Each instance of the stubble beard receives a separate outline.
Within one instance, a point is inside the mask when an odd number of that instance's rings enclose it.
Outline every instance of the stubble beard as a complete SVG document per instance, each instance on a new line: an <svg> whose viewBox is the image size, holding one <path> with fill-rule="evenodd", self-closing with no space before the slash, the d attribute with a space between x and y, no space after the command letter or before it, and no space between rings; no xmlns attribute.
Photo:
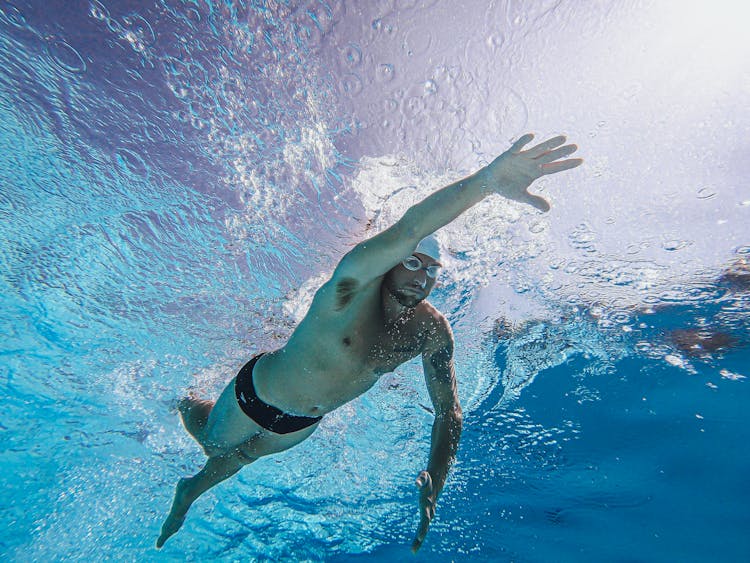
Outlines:
<svg viewBox="0 0 750 563"><path fill-rule="evenodd" d="M400 305L412 309L416 308L424 299L424 297L418 297L411 294L405 293L400 289L393 289L389 288L387 289Z"/></svg>

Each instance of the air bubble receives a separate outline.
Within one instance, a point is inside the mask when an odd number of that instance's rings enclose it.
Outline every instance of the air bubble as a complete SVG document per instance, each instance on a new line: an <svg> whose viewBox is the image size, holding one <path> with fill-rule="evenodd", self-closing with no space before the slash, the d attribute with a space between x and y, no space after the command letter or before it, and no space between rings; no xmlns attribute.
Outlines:
<svg viewBox="0 0 750 563"><path fill-rule="evenodd" d="M155 34L151 26L147 20L138 15L134 15L124 18L125 26L136 36L141 43L147 46L151 46L156 40Z"/></svg>
<svg viewBox="0 0 750 563"><path fill-rule="evenodd" d="M186 85L168 80L167 79L167 84L170 89L177 98L182 99L186 98L190 92L189 88Z"/></svg>
<svg viewBox="0 0 750 563"><path fill-rule="evenodd" d="M378 66L376 72L376 77L378 81L384 83L392 81L395 75L395 70L393 65L387 63L383 63Z"/></svg>
<svg viewBox="0 0 750 563"><path fill-rule="evenodd" d="M510 137L513 133L524 129L528 120L528 109L523 99L518 93L511 89L503 88L497 94L498 99L502 100L498 113L500 130L501 136Z"/></svg>
<svg viewBox="0 0 750 563"><path fill-rule="evenodd" d="M689 246L692 245L692 241L687 241L675 239L673 240L667 240L662 243L662 248L667 251L675 251L680 250Z"/></svg>
<svg viewBox="0 0 750 563"><path fill-rule="evenodd" d="M398 108L398 102L394 99L386 99L383 103L383 108L386 113L390 113L396 111Z"/></svg>
<svg viewBox="0 0 750 563"><path fill-rule="evenodd" d="M667 354L669 355L664 356L664 360L669 364L675 367L681 368L685 367L685 363L683 359L679 357L672 354Z"/></svg>
<svg viewBox="0 0 750 563"><path fill-rule="evenodd" d="M436 82L433 80L427 80L424 84L424 91L425 95L432 95L436 93L438 89L437 86Z"/></svg>
<svg viewBox="0 0 750 563"><path fill-rule="evenodd" d="M120 147L115 150L115 160L122 170L123 170L144 178L148 176L149 170L148 166L140 156L131 150Z"/></svg>
<svg viewBox="0 0 750 563"><path fill-rule="evenodd" d="M340 87L342 92L347 95L351 97L357 96L361 92L363 88L362 80L354 73L343 76L340 82Z"/></svg>
<svg viewBox="0 0 750 563"><path fill-rule="evenodd" d="M406 100L404 107L404 113L407 117L411 118L415 117L421 113L425 109L425 104L422 98L414 96Z"/></svg>
<svg viewBox="0 0 750 563"><path fill-rule="evenodd" d="M521 28L525 26L527 22L527 18L525 14L519 14L517 15L511 19L510 23L515 26L519 28Z"/></svg>
<svg viewBox="0 0 750 563"><path fill-rule="evenodd" d="M432 41L432 37L430 33L420 28L414 28L407 32L404 39L403 48L409 55L420 55L426 53L430 48Z"/></svg>
<svg viewBox="0 0 750 563"><path fill-rule="evenodd" d="M372 29L376 31L381 31L389 34L393 32L393 25L389 23L385 22L382 19L378 18L372 21Z"/></svg>
<svg viewBox="0 0 750 563"><path fill-rule="evenodd" d="M334 25L335 15L330 6L323 2L310 2L305 10L308 17L313 22L315 27L320 31L321 37L331 31Z"/></svg>
<svg viewBox="0 0 750 563"><path fill-rule="evenodd" d="M730 371L722 368L719 372L722 378L727 379L734 381L738 381L746 378L746 376L736 373Z"/></svg>
<svg viewBox="0 0 750 563"><path fill-rule="evenodd" d="M110 18L106 20L107 26L113 33L119 36L123 33L123 29L121 24L115 19Z"/></svg>
<svg viewBox="0 0 750 563"><path fill-rule="evenodd" d="M361 50L358 45L354 44L350 44L342 50L342 61L347 67L352 68L359 66L361 62L362 56Z"/></svg>
<svg viewBox="0 0 750 563"><path fill-rule="evenodd" d="M91 0L90 15L96 19L101 21L105 21L110 18L110 14L108 10L102 3L97 0Z"/></svg>
<svg viewBox="0 0 750 563"><path fill-rule="evenodd" d="M61 39L54 39L47 44L47 51L57 66L69 72L79 74L86 71L86 66L85 62L77 50Z"/></svg>
<svg viewBox="0 0 750 563"><path fill-rule="evenodd" d="M504 42L504 38L502 34L498 33L494 33L489 35L486 39L486 43L489 48L493 51L498 51L502 46Z"/></svg>
<svg viewBox="0 0 750 563"><path fill-rule="evenodd" d="M620 324L627 324L630 320L630 314L626 311L615 311L610 315L610 319L615 323Z"/></svg>
<svg viewBox="0 0 750 563"><path fill-rule="evenodd" d="M187 8L185 11L185 19L193 24L197 24L201 22L202 18L201 14L197 9L193 8Z"/></svg>

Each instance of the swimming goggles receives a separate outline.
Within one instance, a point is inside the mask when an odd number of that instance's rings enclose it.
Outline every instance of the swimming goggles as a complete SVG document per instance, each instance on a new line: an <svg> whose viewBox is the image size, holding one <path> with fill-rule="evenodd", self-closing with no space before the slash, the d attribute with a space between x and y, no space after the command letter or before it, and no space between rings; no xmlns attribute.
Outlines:
<svg viewBox="0 0 750 563"><path fill-rule="evenodd" d="M437 264L426 266L419 257L413 255L402 261L402 265L409 271L417 271L421 269L425 270L427 276L433 279L436 278L440 270L441 266Z"/></svg>

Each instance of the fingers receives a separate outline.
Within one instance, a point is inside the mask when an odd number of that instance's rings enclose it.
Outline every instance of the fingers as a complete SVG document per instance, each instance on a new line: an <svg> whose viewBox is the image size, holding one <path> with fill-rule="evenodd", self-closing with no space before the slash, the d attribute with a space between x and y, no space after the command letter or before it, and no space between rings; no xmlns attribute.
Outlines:
<svg viewBox="0 0 750 563"><path fill-rule="evenodd" d="M422 545L424 537L420 538L415 538L412 544L412 545L411 549L412 553L416 553Z"/></svg>
<svg viewBox="0 0 750 563"><path fill-rule="evenodd" d="M520 152L523 147L531 141L534 137L534 135L529 133L524 135L513 144L509 150L509 152Z"/></svg>
<svg viewBox="0 0 750 563"><path fill-rule="evenodd" d="M535 157L533 157L536 161L542 164L549 163L572 154L578 149L578 146L574 144L569 144L554 150L550 150Z"/></svg>
<svg viewBox="0 0 750 563"><path fill-rule="evenodd" d="M539 210L543 212L548 212L550 209L550 205L546 200L541 197L526 193L524 198L524 202L529 204Z"/></svg>
<svg viewBox="0 0 750 563"><path fill-rule="evenodd" d="M427 517L423 514L421 519L420 524L411 548L414 554L421 546L425 538L428 531L431 519Z"/></svg>
<svg viewBox="0 0 750 563"><path fill-rule="evenodd" d="M420 523L411 549L414 554L420 548L426 535L435 512L435 500L431 497L432 493L432 481L430 473L424 469L419 474L416 480L416 484L420 489Z"/></svg>
<svg viewBox="0 0 750 563"><path fill-rule="evenodd" d="M542 174L545 175L553 174L559 172L577 167L583 163L583 159L569 159L565 160L541 165Z"/></svg>
<svg viewBox="0 0 750 563"><path fill-rule="evenodd" d="M566 140L565 136L560 135L543 142L528 150L527 153L533 158L543 154L563 144Z"/></svg>

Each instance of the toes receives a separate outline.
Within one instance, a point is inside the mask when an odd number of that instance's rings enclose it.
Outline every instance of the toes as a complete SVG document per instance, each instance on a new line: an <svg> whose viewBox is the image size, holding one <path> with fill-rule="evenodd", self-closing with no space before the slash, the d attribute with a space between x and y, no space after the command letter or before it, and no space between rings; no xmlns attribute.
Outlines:
<svg viewBox="0 0 750 563"><path fill-rule="evenodd" d="M161 534L157 540L156 544L156 548L159 549L163 546L166 541L179 530L184 522L184 517L179 519L168 519L163 525Z"/></svg>

